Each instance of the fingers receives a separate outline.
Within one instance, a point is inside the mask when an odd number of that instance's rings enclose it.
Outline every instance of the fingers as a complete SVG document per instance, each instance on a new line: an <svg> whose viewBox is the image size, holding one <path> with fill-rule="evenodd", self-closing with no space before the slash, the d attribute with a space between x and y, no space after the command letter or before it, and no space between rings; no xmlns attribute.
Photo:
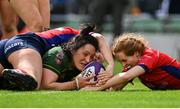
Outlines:
<svg viewBox="0 0 180 109"><path fill-rule="evenodd" d="M78 77L79 87L81 88L87 86L91 86L97 84L97 81L89 81L95 76L93 75L92 75L88 77Z"/></svg>
<svg viewBox="0 0 180 109"><path fill-rule="evenodd" d="M105 78L107 78L109 76L105 73L103 72L101 73L97 76L99 80Z"/></svg>
<svg viewBox="0 0 180 109"><path fill-rule="evenodd" d="M90 79L94 78L95 74L93 74L88 77L83 78L87 81L92 80Z"/></svg>
<svg viewBox="0 0 180 109"><path fill-rule="evenodd" d="M112 76L107 73L102 73L97 76L98 77L98 81L106 81L111 78L111 77Z"/></svg>
<svg viewBox="0 0 180 109"><path fill-rule="evenodd" d="M85 78L86 81L88 81L84 84L89 85L93 85L97 84L97 81L89 81L93 78L94 78L95 75L91 75L90 77Z"/></svg>
<svg viewBox="0 0 180 109"><path fill-rule="evenodd" d="M104 56L99 52L97 52L94 57L95 60L99 62L103 62L104 60Z"/></svg>
<svg viewBox="0 0 180 109"><path fill-rule="evenodd" d="M98 85L102 85L106 83L109 79L110 78L106 78L102 79L98 81Z"/></svg>
<svg viewBox="0 0 180 109"><path fill-rule="evenodd" d="M98 75L98 78L105 77L110 77L114 76L106 71L104 71L102 72Z"/></svg>
<svg viewBox="0 0 180 109"><path fill-rule="evenodd" d="M97 81L92 81L94 82L86 82L86 85L90 86L98 84L97 83Z"/></svg>
<svg viewBox="0 0 180 109"><path fill-rule="evenodd" d="M112 76L113 75L111 75L105 71L105 72L100 73L97 77L98 77L98 81L97 86L100 86L105 84Z"/></svg>

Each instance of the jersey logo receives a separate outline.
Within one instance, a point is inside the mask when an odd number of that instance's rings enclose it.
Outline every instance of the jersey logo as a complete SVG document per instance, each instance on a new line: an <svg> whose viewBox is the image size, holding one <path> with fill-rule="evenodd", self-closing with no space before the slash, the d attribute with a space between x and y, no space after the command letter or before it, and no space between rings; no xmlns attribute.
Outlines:
<svg viewBox="0 0 180 109"><path fill-rule="evenodd" d="M59 65L62 64L62 62L64 55L63 51L59 51L61 52L57 53L55 61L57 62L55 63Z"/></svg>

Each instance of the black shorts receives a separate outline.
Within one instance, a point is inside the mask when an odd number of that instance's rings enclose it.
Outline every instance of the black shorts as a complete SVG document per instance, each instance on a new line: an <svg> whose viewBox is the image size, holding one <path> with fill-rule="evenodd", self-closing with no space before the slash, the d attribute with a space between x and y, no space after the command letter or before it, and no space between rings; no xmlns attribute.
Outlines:
<svg viewBox="0 0 180 109"><path fill-rule="evenodd" d="M33 33L28 33L24 34L15 36L7 41L4 47L4 52L7 59L9 55L14 52L21 49L29 48L33 49L37 51L41 54L41 56L45 53L46 49L45 51L45 46L44 42L40 37Z"/></svg>
<svg viewBox="0 0 180 109"><path fill-rule="evenodd" d="M4 53L4 47L6 43L8 40L7 39L5 40L1 40L0 43L0 64L5 68L12 68L12 66L8 61Z"/></svg>

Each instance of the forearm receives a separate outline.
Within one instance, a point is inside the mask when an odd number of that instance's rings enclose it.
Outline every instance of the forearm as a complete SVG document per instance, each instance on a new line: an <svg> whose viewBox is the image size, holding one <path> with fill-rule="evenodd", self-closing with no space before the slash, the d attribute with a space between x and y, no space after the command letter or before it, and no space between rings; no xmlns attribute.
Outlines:
<svg viewBox="0 0 180 109"><path fill-rule="evenodd" d="M105 40L104 37L99 37L98 41L99 39L99 45L100 51L103 55L108 64L107 68L105 69L110 70L112 71L108 71L112 73L113 73L114 63L113 57L109 46L108 45Z"/></svg>
<svg viewBox="0 0 180 109"><path fill-rule="evenodd" d="M112 91L121 90L130 82L125 83L127 84L120 84L109 88L111 89L108 90Z"/></svg>
<svg viewBox="0 0 180 109"><path fill-rule="evenodd" d="M128 83L128 79L121 77L120 74L118 74L116 75L110 79L103 85L101 86L99 90L103 90L111 87L118 86L118 89L123 89L126 84Z"/></svg>
<svg viewBox="0 0 180 109"><path fill-rule="evenodd" d="M62 83L58 82L54 82L50 83L43 88L43 89L56 90L70 90L77 89L77 85L75 80L71 81Z"/></svg>
<svg viewBox="0 0 180 109"><path fill-rule="evenodd" d="M141 66L136 66L132 68L126 72L120 73L116 75L110 79L105 83L106 84L102 86L101 89L102 90L103 90L110 87L118 86L119 90L120 89L124 88L127 83L133 79L143 74L144 74L145 71L144 70Z"/></svg>

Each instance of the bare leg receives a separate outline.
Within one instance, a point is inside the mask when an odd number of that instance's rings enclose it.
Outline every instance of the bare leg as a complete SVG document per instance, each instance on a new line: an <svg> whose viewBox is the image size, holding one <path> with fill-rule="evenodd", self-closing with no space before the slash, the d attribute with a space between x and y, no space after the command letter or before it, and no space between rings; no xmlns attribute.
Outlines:
<svg viewBox="0 0 180 109"><path fill-rule="evenodd" d="M50 28L50 1L48 0L38 0L39 2L39 9L41 16L43 20L43 25L44 29Z"/></svg>
<svg viewBox="0 0 180 109"><path fill-rule="evenodd" d="M4 68L0 63L0 76L2 76L2 71Z"/></svg>
<svg viewBox="0 0 180 109"><path fill-rule="evenodd" d="M39 11L39 4L37 0L10 0L10 3L12 7L16 12L23 20L26 24L30 31L37 32L39 32L43 30L43 19Z"/></svg>
<svg viewBox="0 0 180 109"><path fill-rule="evenodd" d="M19 50L13 53L8 57L8 61L13 65L14 69L20 69L24 71L29 75L33 77L37 82L38 83L38 87L36 88L39 88L41 80L42 74L42 60L40 54L36 51L32 49L23 49Z"/></svg>
<svg viewBox="0 0 180 109"><path fill-rule="evenodd" d="M10 38L11 37L17 34L17 30L16 25L17 21L17 17L15 13L12 9L8 1L9 0L0 0L0 12L1 16L0 14L2 20L2 24L3 30L2 28L3 35L2 39Z"/></svg>

